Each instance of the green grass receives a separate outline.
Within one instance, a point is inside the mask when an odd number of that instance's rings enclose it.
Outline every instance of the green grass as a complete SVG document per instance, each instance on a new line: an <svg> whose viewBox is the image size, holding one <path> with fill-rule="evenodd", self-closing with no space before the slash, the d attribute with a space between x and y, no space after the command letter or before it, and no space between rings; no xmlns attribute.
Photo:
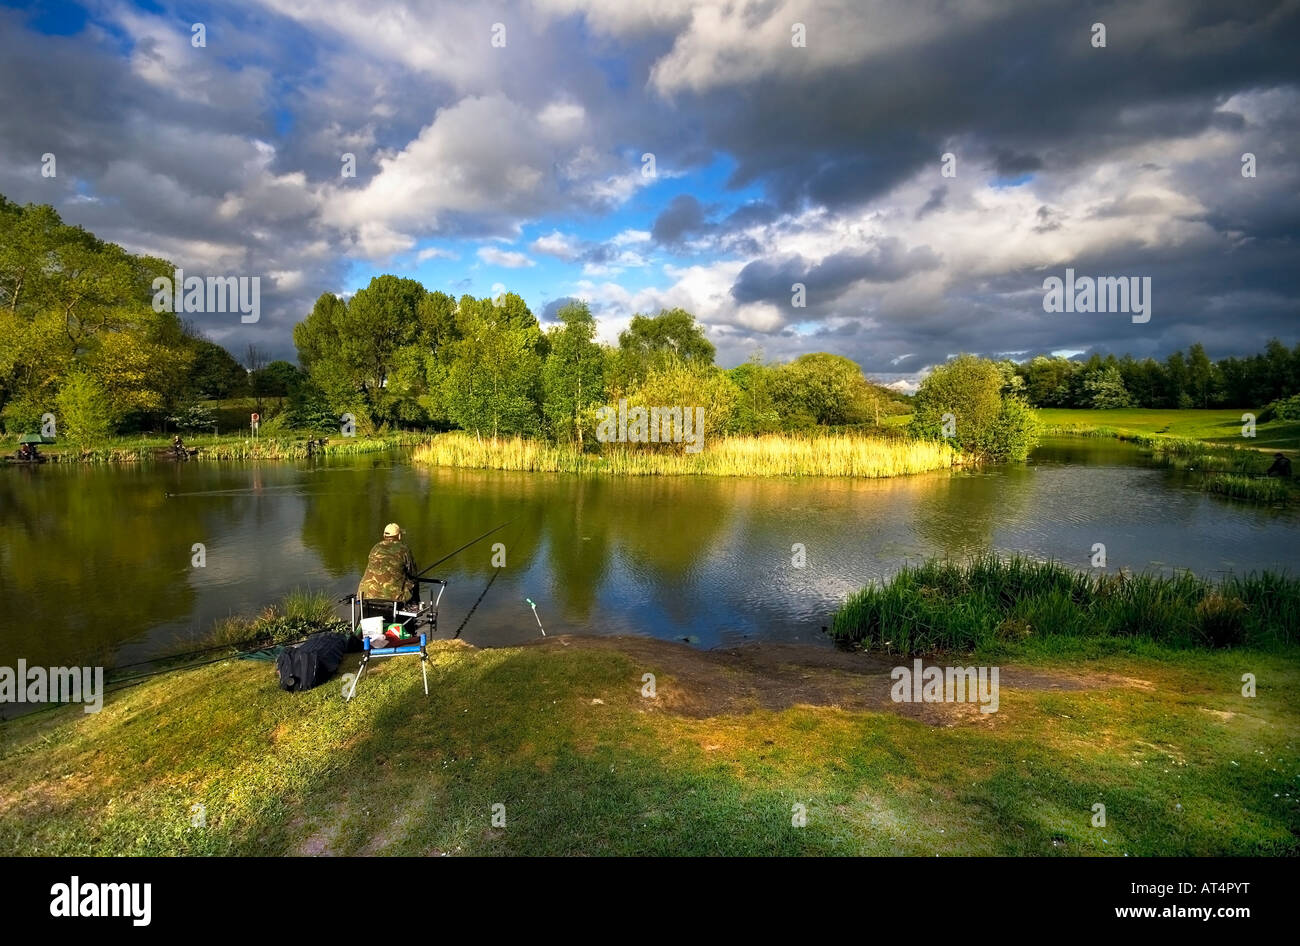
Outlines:
<svg viewBox="0 0 1300 946"><path fill-rule="evenodd" d="M1258 417L1263 408L1189 410L1128 408L1103 410L1038 408L1037 413L1046 433L1088 434L1132 439L1139 435L1147 437L1170 437L1263 450L1294 450L1300 448L1300 422L1279 420L1256 425L1255 438L1242 437L1243 414L1252 413Z"/></svg>
<svg viewBox="0 0 1300 946"><path fill-rule="evenodd" d="M246 649L252 646L268 646L299 639L315 631L333 627L337 624L334 599L322 591L293 589L279 603L267 606L255 617L234 615L218 620L201 644L205 648L216 648L226 646Z"/></svg>
<svg viewBox="0 0 1300 946"><path fill-rule="evenodd" d="M268 664L234 660L151 680L109 696L100 714L63 709L4 723L0 751L0 853L8 855L281 855L290 853L528 855L1293 855L1299 853L1294 740L1300 719L1300 678L1294 652L1176 652L1060 662L1025 656L1024 666L1039 672L1104 674L1085 689L1017 689L1003 684L999 713L939 727L891 710L849 710L814 699L777 710L744 707L692 716L668 709L676 692L725 683L738 672L700 663L693 675L678 676L683 647L659 644L664 659L549 641L540 646L479 650L447 641L432 646L430 696L424 697L415 660L391 659L368 671L355 701L341 700L342 679L296 696L279 690ZM661 706L639 695L645 672L657 673ZM1239 693L1243 669L1261 680L1257 699ZM1090 826L1096 802L1107 805L1107 827ZM795 803L807 806L807 827L791 826ZM492 826L493 805L505 805L506 826Z"/></svg>
<svg viewBox="0 0 1300 946"><path fill-rule="evenodd" d="M1293 490L1282 480L1230 474L1217 474L1206 477L1204 487L1208 491L1233 498L1273 504L1289 502L1293 497Z"/></svg>
<svg viewBox="0 0 1300 946"><path fill-rule="evenodd" d="M1300 644L1300 579L1266 572L1214 582L1184 572L1173 576L1074 571L1058 563L989 556L964 563L936 560L905 568L883 585L870 585L853 594L833 617L831 632L836 639L907 656L944 651L992 650L1003 644L1053 647L1052 638L1111 638L1180 648L1241 646L1270 647Z"/></svg>
<svg viewBox="0 0 1300 946"><path fill-rule="evenodd" d="M252 438L245 434L216 436L208 435L183 436L186 447L199 447L199 453L191 461L266 459L273 460L305 459L310 455L308 443L312 435L305 432ZM117 438L102 444L84 447L63 443L44 448L43 452L54 462L126 463L173 462L165 453L171 446L171 435L152 434ZM324 455L346 455L384 451L423 442L427 436L419 433L399 432L351 437L331 436L324 448Z"/></svg>
<svg viewBox="0 0 1300 946"><path fill-rule="evenodd" d="M693 454L646 444L605 444L600 453L583 453L573 447L517 437L484 440L460 431L439 435L413 452L413 462L433 465L537 472L604 473L620 475L815 476L889 477L951 467L959 461L955 452L945 443L892 436L875 437L856 434L821 434L718 437L709 439L700 452Z"/></svg>

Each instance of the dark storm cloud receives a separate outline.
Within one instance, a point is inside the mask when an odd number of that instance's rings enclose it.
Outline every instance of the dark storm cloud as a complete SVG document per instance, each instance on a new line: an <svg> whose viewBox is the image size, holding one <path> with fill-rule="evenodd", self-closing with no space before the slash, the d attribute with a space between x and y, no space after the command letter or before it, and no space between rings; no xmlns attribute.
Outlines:
<svg viewBox="0 0 1300 946"><path fill-rule="evenodd" d="M687 193L675 197L654 221L651 232L654 240L662 244L676 244L688 237L701 234L712 226L705 220L705 209L698 199Z"/></svg>
<svg viewBox="0 0 1300 946"><path fill-rule="evenodd" d="M887 283L895 282L917 272L934 269L940 265L940 258L928 247L903 248L900 241L890 238L864 253L843 252L832 255L813 265L797 255L775 263L757 259L742 268L730 292L738 303L789 301L792 283L804 283L810 298L826 306L851 286L860 282Z"/></svg>
<svg viewBox="0 0 1300 946"><path fill-rule="evenodd" d="M1232 122L1215 111L1227 91L1296 82L1294 51L1300 38L1299 9L1289 3L1113 5L1035 2L1006 5L999 16L917 46L903 46L854 65L798 78L771 76L753 81L742 94L727 86L697 96L698 107L717 117L705 130L714 146L737 158L736 185L764 181L784 208L811 202L839 209L882 195L925 164L937 165L946 140L970 141L972 154L959 147L958 161L979 155L1001 173L1021 173L1047 166L1072 166L1118 147ZM1108 24L1108 47L1103 50L1089 46L1089 26L1097 20ZM1154 35L1141 25L1154 15L1163 21Z"/></svg>

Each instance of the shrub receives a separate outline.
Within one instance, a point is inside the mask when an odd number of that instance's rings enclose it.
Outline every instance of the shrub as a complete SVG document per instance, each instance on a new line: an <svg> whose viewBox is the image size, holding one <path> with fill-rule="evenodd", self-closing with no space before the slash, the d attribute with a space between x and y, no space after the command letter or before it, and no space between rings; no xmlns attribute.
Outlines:
<svg viewBox="0 0 1300 946"><path fill-rule="evenodd" d="M961 451L977 461L1023 460L1037 441L1038 427L1036 416L1011 386L1009 377L995 363L969 355L962 355L934 370L922 383L915 397L915 412L910 426L914 433L926 439L948 439ZM945 415L951 415L952 435L945 438Z"/></svg>
<svg viewBox="0 0 1300 946"><path fill-rule="evenodd" d="M60 432L76 445L84 447L101 443L113 433L118 419L114 412L103 386L90 374L83 372L75 372L66 379L56 399L56 406Z"/></svg>

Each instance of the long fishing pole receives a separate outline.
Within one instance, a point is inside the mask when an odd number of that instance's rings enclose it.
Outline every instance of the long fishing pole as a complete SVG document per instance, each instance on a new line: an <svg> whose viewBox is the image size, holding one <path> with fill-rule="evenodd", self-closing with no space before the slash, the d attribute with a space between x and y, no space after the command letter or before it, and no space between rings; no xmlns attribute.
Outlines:
<svg viewBox="0 0 1300 946"><path fill-rule="evenodd" d="M483 539L496 532L515 521L514 517L488 531L444 556L417 573L416 578L421 577L431 570L455 555L477 543Z"/></svg>

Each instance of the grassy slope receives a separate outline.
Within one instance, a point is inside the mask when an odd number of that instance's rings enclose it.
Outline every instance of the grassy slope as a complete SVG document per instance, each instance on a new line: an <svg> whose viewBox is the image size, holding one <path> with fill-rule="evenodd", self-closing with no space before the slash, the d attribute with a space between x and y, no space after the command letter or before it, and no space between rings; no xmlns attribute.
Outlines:
<svg viewBox="0 0 1300 946"><path fill-rule="evenodd" d="M111 696L98 716L63 709L3 724L0 766L0 854L294 853L509 854L1296 854L1300 671L1293 654L1159 652L1097 659L1021 656L1020 666L1059 667L1057 682L1095 675L1082 689L1002 687L1000 712L926 720L892 705L858 705L858 696L888 689L888 670L859 678L842 669L779 668L774 677L747 677L743 661L659 642L549 639L539 646L478 651L452 641L434 645L429 697L422 695L416 661L383 661L350 705L342 702L338 680L299 696L278 691L269 664L237 660L162 677ZM1245 670L1259 675L1259 697L1243 698L1237 681ZM641 674L658 674L658 699L641 698ZM207 828L189 828L194 803L207 805ZM807 804L807 827L791 827L792 804ZM1091 805L1107 807L1107 828L1093 828ZM491 827L491 807L506 805L507 827ZM803 688L775 702L783 678ZM729 687L740 695L719 704L716 693Z"/></svg>
<svg viewBox="0 0 1300 946"><path fill-rule="evenodd" d="M1111 428L1117 431L1195 439L1225 445L1263 449L1295 449L1300 447L1300 422L1275 421L1257 425L1256 436L1253 440L1241 437L1242 416L1246 409L1182 410L1162 410L1135 408L1099 411L1095 410L1039 408L1037 414L1044 427L1075 428L1081 430Z"/></svg>

